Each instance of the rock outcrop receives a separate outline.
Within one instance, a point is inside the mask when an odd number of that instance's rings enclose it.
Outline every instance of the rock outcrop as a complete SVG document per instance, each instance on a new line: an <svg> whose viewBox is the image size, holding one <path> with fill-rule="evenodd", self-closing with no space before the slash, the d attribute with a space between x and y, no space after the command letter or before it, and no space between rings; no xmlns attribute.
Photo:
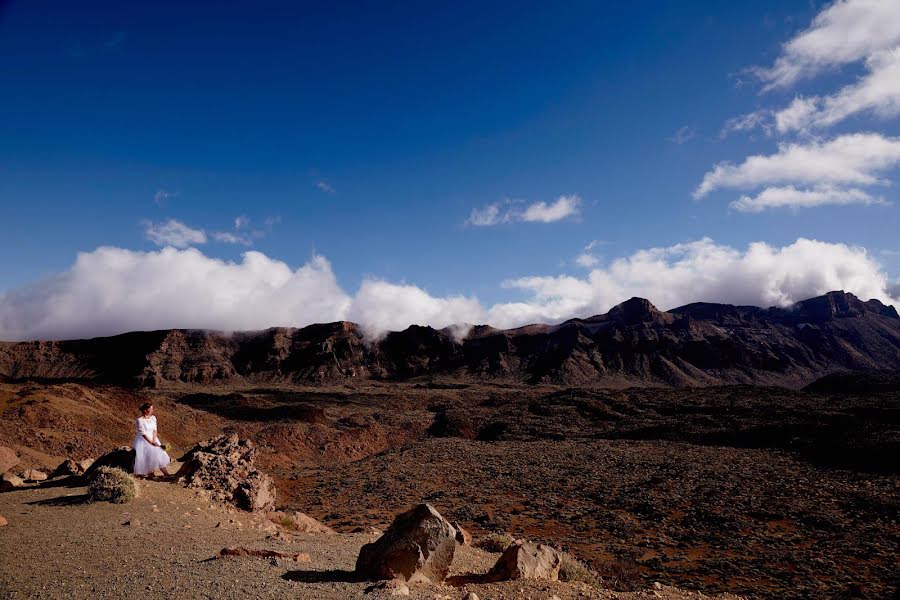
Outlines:
<svg viewBox="0 0 900 600"><path fill-rule="evenodd" d="M0 381L72 379L157 386L172 381L208 383L237 381L322 383L360 379L399 380L422 376L507 380L564 384L697 386L747 383L799 387L829 373L841 370L900 369L900 317L895 309L876 300L863 301L845 292L832 292L788 307L763 308L698 302L663 312L641 297L629 299L604 314L554 325L531 325L505 331L478 325L461 341L457 330L414 326L372 342L354 323L342 322L228 334L208 331L180 330L130 333L112 337L69 341L0 343ZM462 426L447 415L447 423L436 422L436 436L444 428Z"/></svg>
<svg viewBox="0 0 900 600"><path fill-rule="evenodd" d="M5 472L0 477L0 492L5 492L12 491L23 486L24 482L20 477L10 472Z"/></svg>
<svg viewBox="0 0 900 600"><path fill-rule="evenodd" d="M496 581L517 580L521 579L557 581L562 563L562 556L558 551L546 545L517 540L507 548L487 575L487 580Z"/></svg>
<svg viewBox="0 0 900 600"><path fill-rule="evenodd" d="M421 582L441 583L447 578L457 544L455 528L430 504L419 504L410 510L397 516L383 536L361 548L356 564L356 576L368 580L396 579L409 582Z"/></svg>
<svg viewBox="0 0 900 600"><path fill-rule="evenodd" d="M256 449L250 440L241 440L236 434L219 436L199 443L179 460L184 463L176 475L177 480L188 487L209 490L215 499L231 504L243 510L252 511L272 511L275 506L276 491L274 482L270 476L260 471L254 465Z"/></svg>
<svg viewBox="0 0 900 600"><path fill-rule="evenodd" d="M67 459L57 466L51 474L52 478L62 477L77 476L83 474L84 470L79 463L71 459Z"/></svg>

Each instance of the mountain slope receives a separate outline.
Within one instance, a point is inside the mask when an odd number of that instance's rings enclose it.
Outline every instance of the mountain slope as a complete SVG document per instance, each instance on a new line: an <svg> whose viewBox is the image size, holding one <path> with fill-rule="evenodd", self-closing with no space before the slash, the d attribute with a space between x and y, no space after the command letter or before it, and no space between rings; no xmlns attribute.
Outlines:
<svg viewBox="0 0 900 600"><path fill-rule="evenodd" d="M605 314L555 325L534 325L508 331L476 326L462 342L449 331L415 325L377 341L366 340L357 324L342 322L229 334L184 330L138 332L89 340L0 343L0 380L92 380L153 386L176 381L203 383L239 380L263 382L329 382L358 379L407 379L422 376L446 376L462 379L491 379L616 387L628 385L694 386L727 383L749 383L800 386L835 370L900 369L900 318L894 308L873 300L865 302L845 292L831 292L784 309L697 303L663 312L644 299L632 298Z"/></svg>

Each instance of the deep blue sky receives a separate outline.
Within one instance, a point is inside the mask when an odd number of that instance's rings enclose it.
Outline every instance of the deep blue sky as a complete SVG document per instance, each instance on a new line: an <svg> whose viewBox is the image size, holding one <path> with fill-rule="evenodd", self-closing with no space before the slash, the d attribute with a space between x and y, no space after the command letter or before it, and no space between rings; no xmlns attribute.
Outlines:
<svg viewBox="0 0 900 600"><path fill-rule="evenodd" d="M141 223L172 218L208 232L229 230L239 214L266 234L255 238L253 248L298 267L315 251L331 260L341 285L352 291L366 275L419 284L434 294L471 293L488 303L509 297L501 280L533 274L583 273L571 260L592 240L605 240L601 253L608 257L705 237L740 248L755 240L783 246L801 237L863 245L873 253L896 250L897 208L857 206L742 214L727 209L739 193L729 189L695 202L690 194L714 163L773 151L777 141L763 135L718 137L725 120L763 106L789 103L796 89L760 96L759 85L741 84L743 68L773 62L782 43L807 24L823 5L809 1L476 2L54 2L6 2L0 14L0 232L6 258L0 271L0 291L68 268L77 253L105 245L152 250ZM581 217L553 223L512 223L489 227L465 226L470 210L508 198L548 202L565 193L583 198ZM208 255L237 260L246 247L211 241L201 248ZM894 279L900 276L900 257L887 253L877 256ZM877 123L879 133L898 135L897 120ZM695 134L680 145L670 138L683 126ZM814 92L835 82L827 76L803 88ZM886 200L900 200L895 188L881 190ZM160 206L153 199L159 190L171 194ZM334 194L318 188L325 181Z"/></svg>

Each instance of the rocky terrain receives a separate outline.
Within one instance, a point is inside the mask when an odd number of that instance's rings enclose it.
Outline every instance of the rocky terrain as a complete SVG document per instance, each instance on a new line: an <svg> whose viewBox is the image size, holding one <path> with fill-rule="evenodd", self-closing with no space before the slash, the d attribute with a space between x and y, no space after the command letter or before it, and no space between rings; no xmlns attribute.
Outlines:
<svg viewBox="0 0 900 600"><path fill-rule="evenodd" d="M349 322L230 335L182 331L148 332L85 341L9 343L0 347L0 471L12 470L0 496L0 513L10 524L0 528L0 596L120 595L145 567L151 591L178 597L348 597L393 594L347 578L373 527L384 532L398 514L426 501L451 522L477 538L523 538L572 553L599 574L601 585L489 582L484 577L497 559L469 546L460 549L447 584L412 589L413 596L463 598L471 583L481 598L657 597L688 598L686 590L767 598L890 598L900 591L900 369L900 322L893 308L834 292L785 310L695 304L665 313L636 298L594 318L504 332L476 326L462 342L449 332L416 327L372 341ZM137 405L154 402L163 438L187 461L176 485L145 481L146 492L126 507L84 503L81 485L52 479L19 487L19 476L33 479L60 466L59 474L82 472L82 463L132 442ZM276 504L279 520L308 519L314 531L337 531L328 537L266 538L272 525L231 516L238 507L269 511ZM309 565L288 564L274 552L310 555ZM61 567L77 551L90 558L72 572ZM238 558L207 560L231 545L238 547ZM137 557L148 550L147 534L165 543L150 542L150 563L141 568ZM142 510L138 530L122 525L135 510ZM241 547L269 558L247 557Z"/></svg>
<svg viewBox="0 0 900 600"><path fill-rule="evenodd" d="M277 328L263 331L228 333L180 330L129 333L113 337L87 340L9 343L0 345L0 381L90 381L154 387L177 381L189 383L330 384L367 380L400 381L423 376L445 376L457 381L492 381L586 385L620 388L632 385L691 386L745 383L798 387L838 370L900 369L900 319L895 309L876 300L863 301L845 292L833 292L783 309L696 303L662 313L644 299L632 298L605 314L555 325L533 325L511 330L497 330L487 326L470 327L462 340L459 327L442 330L416 326L375 339L367 339L357 325L347 322L312 325L301 329Z"/></svg>

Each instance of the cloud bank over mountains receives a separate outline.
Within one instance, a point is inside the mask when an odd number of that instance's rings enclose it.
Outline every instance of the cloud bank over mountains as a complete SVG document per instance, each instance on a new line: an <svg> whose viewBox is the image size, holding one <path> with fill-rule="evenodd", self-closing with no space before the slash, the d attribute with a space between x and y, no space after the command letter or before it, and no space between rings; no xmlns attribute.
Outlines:
<svg viewBox="0 0 900 600"><path fill-rule="evenodd" d="M371 338L418 323L439 328L466 323L508 328L536 322L556 323L574 317L585 317L600 313L633 296L645 297L664 310L695 301L781 306L840 288L862 297L898 304L897 286L889 281L877 261L864 248L804 239L779 248L758 241L741 250L704 239L666 247L641 250L594 267L583 276L543 275L507 280L500 285L521 292L521 300L485 306L476 297L460 296L436 297L416 285L394 283L374 278L363 280L353 295L340 286L328 259L316 255L297 269L257 251L246 251L238 263L207 256L196 248L178 249L170 246L149 253L107 246L81 254L66 272L0 294L0 340L65 339L110 335L136 330L180 328L238 331L346 320L358 321Z"/></svg>

